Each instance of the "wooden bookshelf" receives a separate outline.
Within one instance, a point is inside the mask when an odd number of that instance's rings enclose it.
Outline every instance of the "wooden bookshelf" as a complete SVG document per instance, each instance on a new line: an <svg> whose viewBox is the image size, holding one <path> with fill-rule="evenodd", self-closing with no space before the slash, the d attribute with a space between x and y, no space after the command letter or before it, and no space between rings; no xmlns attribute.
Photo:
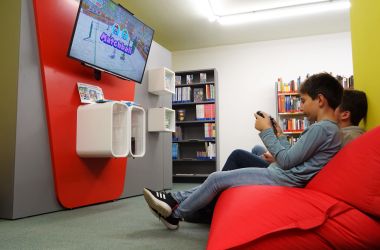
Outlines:
<svg viewBox="0 0 380 250"><path fill-rule="evenodd" d="M217 114L216 110L217 100L216 90L217 84L217 73L215 69L200 69L202 70L183 71L175 73L176 80L175 89L175 94L173 95L172 106L176 113L176 133L173 134L172 146L173 156L173 182L201 182L211 173L217 170L217 166ZM183 112L184 120L179 120L179 112ZM201 73L206 75L206 79L201 79ZM179 134L180 138L177 138Z"/></svg>

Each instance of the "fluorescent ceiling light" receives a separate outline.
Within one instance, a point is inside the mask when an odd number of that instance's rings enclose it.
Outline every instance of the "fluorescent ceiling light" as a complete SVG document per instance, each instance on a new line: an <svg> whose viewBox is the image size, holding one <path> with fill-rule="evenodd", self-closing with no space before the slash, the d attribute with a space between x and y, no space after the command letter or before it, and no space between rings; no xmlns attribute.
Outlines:
<svg viewBox="0 0 380 250"><path fill-rule="evenodd" d="M209 8L208 12L210 21L218 20L219 23L225 25L237 24L247 22L267 20L306 15L331 11L350 9L350 0L268 0L258 0L254 1L250 0L207 0L209 4Z"/></svg>

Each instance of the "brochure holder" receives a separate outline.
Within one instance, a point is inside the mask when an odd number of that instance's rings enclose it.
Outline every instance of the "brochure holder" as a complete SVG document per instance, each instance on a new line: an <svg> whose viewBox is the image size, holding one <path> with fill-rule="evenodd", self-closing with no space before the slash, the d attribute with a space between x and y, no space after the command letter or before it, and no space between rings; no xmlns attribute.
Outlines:
<svg viewBox="0 0 380 250"><path fill-rule="evenodd" d="M124 104L120 102L105 102L107 103L96 104L98 103L83 105L79 106L77 110L77 143L76 148L77 154L81 157L127 157L129 150L128 138L130 138L130 133L128 129L128 107Z"/></svg>
<svg viewBox="0 0 380 250"><path fill-rule="evenodd" d="M128 156L134 157L143 157L145 153L145 136L146 132L145 121L145 111L142 107L138 106L130 105L132 106L128 106L128 127L129 131L128 146L130 150Z"/></svg>

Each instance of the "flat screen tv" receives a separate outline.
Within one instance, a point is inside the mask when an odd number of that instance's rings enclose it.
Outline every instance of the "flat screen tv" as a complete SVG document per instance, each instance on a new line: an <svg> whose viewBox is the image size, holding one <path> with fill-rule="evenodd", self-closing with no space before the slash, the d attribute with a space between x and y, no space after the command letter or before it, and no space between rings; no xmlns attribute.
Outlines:
<svg viewBox="0 0 380 250"><path fill-rule="evenodd" d="M110 0L81 0L76 19L68 53L69 57L79 60L84 64L95 69L95 78L100 79L100 70L117 76L123 79L129 79L136 82L141 83L145 69L153 37L154 30L139 20L131 13L123 7Z"/></svg>

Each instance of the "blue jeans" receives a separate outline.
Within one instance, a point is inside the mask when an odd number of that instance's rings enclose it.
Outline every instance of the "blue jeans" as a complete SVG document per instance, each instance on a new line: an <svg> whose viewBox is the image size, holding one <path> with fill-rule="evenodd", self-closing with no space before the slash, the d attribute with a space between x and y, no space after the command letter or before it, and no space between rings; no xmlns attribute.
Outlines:
<svg viewBox="0 0 380 250"><path fill-rule="evenodd" d="M172 195L179 204L179 206L174 210L172 215L176 218L185 218L192 215L199 210L205 207L212 202L214 198L218 196L223 191L229 188L234 187L248 185L261 185L284 186L289 186L289 183L283 183L273 178L267 168L259 167L260 168L252 167L245 168L227 171L221 171L210 174L203 184L190 190L185 191L173 192Z"/></svg>
<svg viewBox="0 0 380 250"><path fill-rule="evenodd" d="M252 153L244 150L239 149L235 150L231 153L222 169L222 171L228 171L243 168L252 167L256 167L265 168L269 166L268 162L261 158L261 155L267 150L261 146L256 146L252 149Z"/></svg>
<svg viewBox="0 0 380 250"><path fill-rule="evenodd" d="M229 171L242 168L255 167L266 168L269 164L264 160L260 157L263 153L267 151L265 147L257 145L252 149L252 153L244 150L235 150L231 153L221 171ZM184 217L185 221L200 223L210 223L212 218L213 211L218 197L218 194L207 205L200 209L191 213L187 213ZM184 201L188 197L200 187L198 187L185 191L173 193L174 198L180 203Z"/></svg>

